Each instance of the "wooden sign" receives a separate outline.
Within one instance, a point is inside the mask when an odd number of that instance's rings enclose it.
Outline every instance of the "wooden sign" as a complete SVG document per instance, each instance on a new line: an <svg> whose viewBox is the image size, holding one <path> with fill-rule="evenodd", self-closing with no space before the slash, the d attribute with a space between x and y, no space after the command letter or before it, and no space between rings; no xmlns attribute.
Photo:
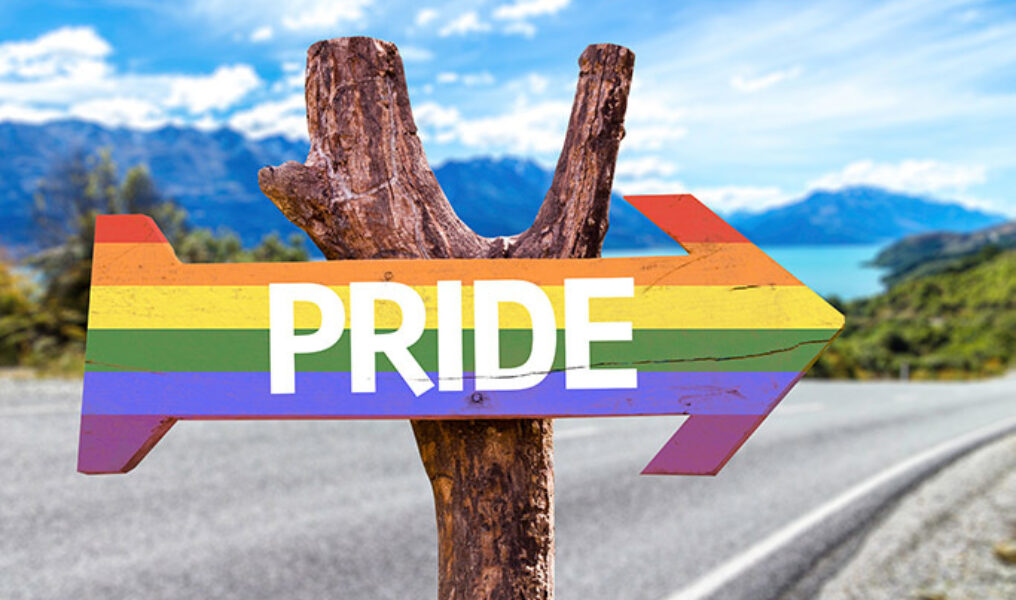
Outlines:
<svg viewBox="0 0 1016 600"><path fill-rule="evenodd" d="M625 198L683 246L687 256L584 259L402 259L260 264L181 264L152 220L141 215L98 216L92 276L78 469L85 473L121 473L133 468L177 420L256 419L467 419L687 414L689 418L642 472L650 474L716 474L842 329L844 317L690 195Z"/></svg>

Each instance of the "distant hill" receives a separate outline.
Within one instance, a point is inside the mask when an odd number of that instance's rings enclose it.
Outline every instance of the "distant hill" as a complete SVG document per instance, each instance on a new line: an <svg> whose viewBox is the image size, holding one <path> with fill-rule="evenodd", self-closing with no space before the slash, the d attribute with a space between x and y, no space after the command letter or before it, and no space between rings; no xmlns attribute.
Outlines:
<svg viewBox="0 0 1016 600"><path fill-rule="evenodd" d="M255 141L229 129L208 131L170 126L151 131L111 128L73 120L36 125L0 122L0 244L17 249L30 243L32 196L39 180L47 175L54 164L76 151L94 152L107 147L122 170L138 164L147 164L160 189L188 210L193 224L211 228L228 227L238 232L246 244L253 244L269 232L287 233L298 231L258 189L256 172L263 166L306 159L307 143L275 137ZM790 244L863 244L890 241L910 234L938 230L968 231L1001 222L999 216L874 188L853 188L835 192L815 192L797 203L756 214L739 213L728 216L732 224L757 243L765 245ZM445 162L434 170L458 215L481 235L513 235L529 227L552 180L552 173L530 160L511 158L478 158ZM610 227L605 243L606 250L672 245L671 239L615 194L610 213Z"/></svg>
<svg viewBox="0 0 1016 600"><path fill-rule="evenodd" d="M161 190L187 209L194 224L213 228L227 226L240 233L246 244L252 244L271 231L287 233L296 230L260 191L257 184L258 168L291 160L304 160L307 150L306 144L277 137L253 141L229 129L207 132L189 128L167 127L152 131L140 131L123 128L108 128L85 122L71 120L37 125L0 122L0 211L5 217L0 223L0 239L7 246L29 244L30 237L32 197L38 181L49 173L53 165L77 151L92 153L107 147L122 170L138 164L147 164Z"/></svg>
<svg viewBox="0 0 1016 600"><path fill-rule="evenodd" d="M447 161L435 169L435 174L458 215L478 233L485 236L508 235L519 233L530 226L552 181L553 174L532 161L513 158L477 158L468 160ZM609 218L610 223L604 246L604 250L611 250L673 245L671 238L615 193L612 199Z"/></svg>
<svg viewBox="0 0 1016 600"><path fill-rule="evenodd" d="M755 243L770 245L866 244L888 242L913 234L934 231L969 231L1000 223L1004 220L1002 216L966 208L958 204L941 202L873 187L860 186L834 191L816 191L797 202L756 214L735 213L728 218L733 225Z"/></svg>
<svg viewBox="0 0 1016 600"><path fill-rule="evenodd" d="M873 264L889 270L885 280L891 284L911 277L927 275L965 268L970 261L985 252L996 252L1002 250L1016 249L1016 220L968 233L939 232L910 236L898 241L884 249L873 259Z"/></svg>
<svg viewBox="0 0 1016 600"><path fill-rule="evenodd" d="M30 243L32 196L39 180L49 173L52 165L77 151L93 152L108 147L121 170L137 164L147 164L160 189L186 209L195 225L214 228L226 226L238 232L246 244L253 244L266 234L275 231L285 234L298 231L257 188L257 172L262 166L279 164L288 160L304 161L307 153L307 143L275 137L254 141L226 128L208 132L191 128L167 127L147 132L121 128L110 128L74 120L35 125L0 122L0 215L0 244L21 248ZM447 162L434 171L458 214L479 233L489 236L517 234L530 225L550 184L552 174L530 160L481 158L473 160ZM643 247L673 243L668 237L617 196L611 207L611 224L605 247L609 249Z"/></svg>

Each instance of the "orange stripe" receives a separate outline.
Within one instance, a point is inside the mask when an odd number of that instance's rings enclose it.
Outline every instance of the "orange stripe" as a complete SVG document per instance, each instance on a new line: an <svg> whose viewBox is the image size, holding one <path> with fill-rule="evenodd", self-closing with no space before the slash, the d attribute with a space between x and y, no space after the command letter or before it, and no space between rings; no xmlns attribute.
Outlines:
<svg viewBox="0 0 1016 600"><path fill-rule="evenodd" d="M539 285L560 285L564 277L634 277L636 286L669 285L735 286L740 285L803 285L751 243L684 243L690 255L684 256L544 260L530 259L493 260L489 259L455 259L355 260L324 262L223 264L184 264L177 261L169 244L112 244L100 243L95 245L92 280L93 286L196 285L241 286L310 281L326 285L344 285L351 281L375 281L392 280L411 285L429 285L439 280L524 279Z"/></svg>

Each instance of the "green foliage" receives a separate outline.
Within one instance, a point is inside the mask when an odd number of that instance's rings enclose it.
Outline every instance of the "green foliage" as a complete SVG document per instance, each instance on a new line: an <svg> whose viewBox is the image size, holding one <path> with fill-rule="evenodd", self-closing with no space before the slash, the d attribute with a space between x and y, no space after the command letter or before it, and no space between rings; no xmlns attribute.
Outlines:
<svg viewBox="0 0 1016 600"><path fill-rule="evenodd" d="M1016 364L1016 251L1003 251L993 246L986 246L976 254L962 258L932 274L907 278L881 295L844 304L840 308L846 315L846 328L811 371L813 376L858 378L897 377L905 370L915 379L959 379L1000 374Z"/></svg>
<svg viewBox="0 0 1016 600"><path fill-rule="evenodd" d="M233 231L225 230L216 235L207 229L198 229L188 232L175 246L176 255L183 261L195 263L218 262L269 262L284 261L289 262L304 261L308 259L308 253L304 246L302 237L298 234L291 235L286 243L275 233L264 237L258 246L245 250L238 236Z"/></svg>
<svg viewBox="0 0 1016 600"><path fill-rule="evenodd" d="M872 261L873 265L885 268L887 273L883 279L888 284L893 285L911 278L963 270L1003 251L1016 249L1016 220L969 233L940 232L911 236L898 241L885 248Z"/></svg>
<svg viewBox="0 0 1016 600"><path fill-rule="evenodd" d="M144 214L152 217L175 248L180 259L186 262L304 261L309 258L301 237L296 233L285 243L276 235L267 235L257 247L245 249L237 235L227 230L214 234L206 229L193 229L188 225L186 212L161 194L144 166L131 167L120 182L109 152L104 151L93 157L77 154L55 167L50 175L39 183L35 197L34 215L36 240L44 250L25 261L38 283L16 275L9 263L0 261L0 365L25 365L48 369L81 371L84 349L95 220L99 214Z"/></svg>

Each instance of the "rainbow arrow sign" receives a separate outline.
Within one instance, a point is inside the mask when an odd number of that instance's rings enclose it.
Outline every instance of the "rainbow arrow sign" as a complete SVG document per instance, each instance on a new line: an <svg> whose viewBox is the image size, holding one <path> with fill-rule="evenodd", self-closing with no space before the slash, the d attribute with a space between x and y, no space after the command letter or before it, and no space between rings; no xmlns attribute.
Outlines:
<svg viewBox="0 0 1016 600"><path fill-rule="evenodd" d="M588 259L403 259L257 264L182 264L152 220L143 216L99 216L96 228L78 465L82 473L121 473L131 470L178 420L261 419L465 419L689 414L689 418L642 472L649 474L716 474L841 331L844 317L691 195L625 198L687 250L682 256Z"/></svg>

